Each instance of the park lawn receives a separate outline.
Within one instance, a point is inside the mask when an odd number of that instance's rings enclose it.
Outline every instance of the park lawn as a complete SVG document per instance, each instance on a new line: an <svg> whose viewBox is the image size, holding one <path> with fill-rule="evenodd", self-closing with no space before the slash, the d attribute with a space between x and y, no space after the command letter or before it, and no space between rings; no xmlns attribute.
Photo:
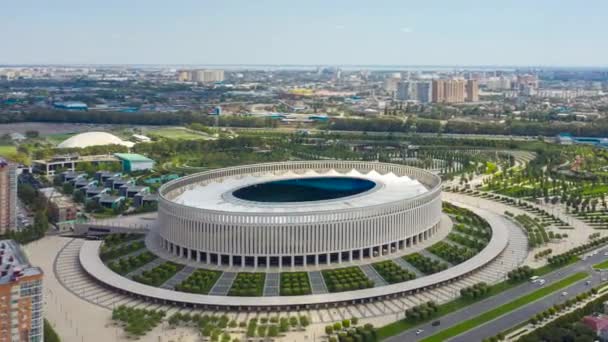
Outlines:
<svg viewBox="0 0 608 342"><path fill-rule="evenodd" d="M16 147L11 145L0 145L0 155L6 155L4 156L12 155L16 153Z"/></svg>
<svg viewBox="0 0 608 342"><path fill-rule="evenodd" d="M57 145L71 137L79 133L62 133L52 134L44 136L44 140L45 139L49 142L54 145Z"/></svg>
<svg viewBox="0 0 608 342"><path fill-rule="evenodd" d="M176 128L163 128L149 131L148 135L152 136L161 137L178 140L200 140L205 139L204 135L194 133L182 128L174 127Z"/></svg>
<svg viewBox="0 0 608 342"><path fill-rule="evenodd" d="M424 321L413 322L403 319L381 327L377 329L379 339L381 340L398 334L404 331L415 327L425 322L431 321L453 312L457 311L475 303L481 301L522 284L523 282L516 282L504 281L491 286L490 286L487 294L476 299L468 299L460 297L444 304L438 305L438 312L433 316ZM542 276L559 268L565 267L579 261L580 257L573 257L568 263L556 266L552 265L546 265L534 270L534 275Z"/></svg>
<svg viewBox="0 0 608 342"><path fill-rule="evenodd" d="M602 269L600 270L608 269L608 260L605 260L605 261L598 263L594 265L593 266L594 269Z"/></svg>
<svg viewBox="0 0 608 342"><path fill-rule="evenodd" d="M473 318L458 324L422 340L422 342L438 342L447 340L510 312L538 300L588 277L588 273L584 272L578 272L566 278L521 297L517 298L513 301L481 314Z"/></svg>

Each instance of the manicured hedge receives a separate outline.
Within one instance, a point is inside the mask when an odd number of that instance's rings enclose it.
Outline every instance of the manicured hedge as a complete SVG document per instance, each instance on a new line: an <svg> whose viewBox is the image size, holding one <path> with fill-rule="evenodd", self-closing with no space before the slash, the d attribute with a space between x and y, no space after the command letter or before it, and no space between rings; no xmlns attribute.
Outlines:
<svg viewBox="0 0 608 342"><path fill-rule="evenodd" d="M221 276L222 272L213 270L197 269L186 279L180 284L176 285L175 290L183 292L195 293L200 294L208 294L213 286Z"/></svg>
<svg viewBox="0 0 608 342"><path fill-rule="evenodd" d="M238 274L231 287L228 294L230 296L262 296L264 287L265 277L265 273L238 273Z"/></svg>
<svg viewBox="0 0 608 342"><path fill-rule="evenodd" d="M145 248L145 241L137 241L132 243L127 244L123 244L113 247L109 247L105 244L101 246L100 251L100 256L101 260L105 262L137 251Z"/></svg>
<svg viewBox="0 0 608 342"><path fill-rule="evenodd" d="M172 277L184 267L184 265L178 264L171 262L166 262L162 264L153 268L154 269L143 271L141 274L133 276L132 279L138 282L152 286L156 286L156 287L161 285Z"/></svg>
<svg viewBox="0 0 608 342"><path fill-rule="evenodd" d="M440 262L437 260L431 259L422 255L418 253L414 253L403 257L406 261L423 273L427 274L431 274L439 272L444 270L448 268L448 264Z"/></svg>
<svg viewBox="0 0 608 342"><path fill-rule="evenodd" d="M350 267L322 271L322 274L329 291L332 292L340 292L374 287L374 282L365 276L365 275L359 267L354 266Z"/></svg>
<svg viewBox="0 0 608 342"><path fill-rule="evenodd" d="M426 249L429 250L428 251L453 264L458 264L463 262L471 258L475 255L475 252L465 247L460 247L453 245L441 241Z"/></svg>
<svg viewBox="0 0 608 342"><path fill-rule="evenodd" d="M280 274L280 295L283 296L302 295L311 294L311 289L307 272L285 272Z"/></svg>
<svg viewBox="0 0 608 342"><path fill-rule="evenodd" d="M374 268L382 278L391 284L411 280L416 278L416 275L414 273L404 269L399 266L392 261L388 260L372 264Z"/></svg>
<svg viewBox="0 0 608 342"><path fill-rule="evenodd" d="M108 264L108 267L115 272L122 275L126 274L154 260L158 257L157 256L148 251L147 251L136 256L132 256L113 261Z"/></svg>

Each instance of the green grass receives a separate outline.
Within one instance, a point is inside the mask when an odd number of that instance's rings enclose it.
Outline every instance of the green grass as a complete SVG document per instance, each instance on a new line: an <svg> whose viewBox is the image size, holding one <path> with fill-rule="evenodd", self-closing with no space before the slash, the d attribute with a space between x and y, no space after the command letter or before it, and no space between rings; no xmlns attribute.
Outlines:
<svg viewBox="0 0 608 342"><path fill-rule="evenodd" d="M44 140L45 139L49 142L55 145L57 145L71 137L79 133L64 133L52 134L44 136Z"/></svg>
<svg viewBox="0 0 608 342"><path fill-rule="evenodd" d="M606 260L604 261L593 265L593 268L598 269L603 269L601 270L608 269L608 260Z"/></svg>
<svg viewBox="0 0 608 342"><path fill-rule="evenodd" d="M185 129L179 128L163 128L161 129L153 130L148 132L148 135L158 137L162 137L170 139L183 140L198 140L205 139L205 136L199 134L193 133Z"/></svg>
<svg viewBox="0 0 608 342"><path fill-rule="evenodd" d="M427 321L433 320L466 307L490 297L520 285L526 281L517 282L506 281L490 286L488 293L482 297L474 299L468 299L461 297L447 303L438 306L438 312L432 317L425 321L412 322L407 320L400 320L387 325L383 326L378 329L378 336L380 340L396 335L404 331L415 327ZM547 265L534 270L534 275L542 276L559 268L565 267L580 260L578 257L573 257L568 263L561 265Z"/></svg>
<svg viewBox="0 0 608 342"><path fill-rule="evenodd" d="M0 155L4 155L7 156L12 155L16 153L16 147L11 145L1 145L0 148Z"/></svg>
<svg viewBox="0 0 608 342"><path fill-rule="evenodd" d="M588 273L584 272L579 272L559 281L516 299L508 303L463 322L442 331L436 334L422 340L424 342L437 342L446 340L461 334L467 331L517 309L540 299L577 282L588 277Z"/></svg>

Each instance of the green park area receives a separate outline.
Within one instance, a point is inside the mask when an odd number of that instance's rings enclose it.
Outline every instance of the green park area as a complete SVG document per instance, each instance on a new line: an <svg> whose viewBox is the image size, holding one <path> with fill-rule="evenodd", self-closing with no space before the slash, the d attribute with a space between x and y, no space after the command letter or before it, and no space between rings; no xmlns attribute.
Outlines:
<svg viewBox="0 0 608 342"><path fill-rule="evenodd" d="M201 134L195 133L194 132L183 128L173 127L163 128L149 131L147 134L152 137L165 138L179 140L199 140L206 139L206 136Z"/></svg>
<svg viewBox="0 0 608 342"><path fill-rule="evenodd" d="M519 308L536 301L588 277L587 272L578 272L566 278L521 297L470 319L460 323L422 340L425 342L435 342L444 341L454 337L474 328L497 318Z"/></svg>
<svg viewBox="0 0 608 342"><path fill-rule="evenodd" d="M0 145L0 156L7 156L12 155L16 153L16 147L11 145Z"/></svg>

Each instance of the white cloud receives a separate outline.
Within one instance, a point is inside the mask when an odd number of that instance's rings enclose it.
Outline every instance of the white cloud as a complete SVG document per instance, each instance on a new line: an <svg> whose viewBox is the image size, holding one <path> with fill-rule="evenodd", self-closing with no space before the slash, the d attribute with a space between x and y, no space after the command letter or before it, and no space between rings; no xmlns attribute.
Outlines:
<svg viewBox="0 0 608 342"><path fill-rule="evenodd" d="M400 28L400 31L404 33L412 33L413 31L413 29L409 27L404 27Z"/></svg>

